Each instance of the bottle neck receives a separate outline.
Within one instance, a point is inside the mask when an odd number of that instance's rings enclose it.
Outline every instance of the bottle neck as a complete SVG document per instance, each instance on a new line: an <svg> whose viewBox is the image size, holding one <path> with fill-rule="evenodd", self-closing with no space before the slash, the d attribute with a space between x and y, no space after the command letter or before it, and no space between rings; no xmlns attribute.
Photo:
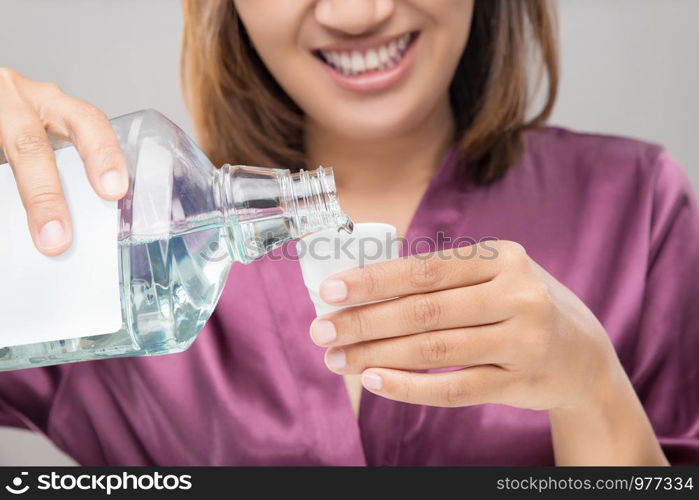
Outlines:
<svg viewBox="0 0 699 500"><path fill-rule="evenodd" d="M301 170L300 172L286 175L286 192L283 198L288 204L286 209L295 216L290 220L296 225L292 229L294 239L319 231L330 228L352 232L353 224L349 217L342 212L339 203L332 169L321 167L311 171Z"/></svg>
<svg viewBox="0 0 699 500"><path fill-rule="evenodd" d="M242 166L223 165L217 172L214 184L214 194L225 219L228 232L229 253L234 260L248 263L287 242L321 230L332 228L352 232L352 221L340 210L332 169L320 167L316 170L291 173L287 170Z"/></svg>

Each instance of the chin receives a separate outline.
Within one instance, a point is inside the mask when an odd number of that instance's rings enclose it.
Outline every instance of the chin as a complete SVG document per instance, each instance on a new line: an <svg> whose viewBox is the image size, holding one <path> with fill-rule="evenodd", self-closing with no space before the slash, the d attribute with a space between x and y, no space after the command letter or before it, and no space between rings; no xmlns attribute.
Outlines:
<svg viewBox="0 0 699 500"><path fill-rule="evenodd" d="M344 112L335 108L337 112L331 116L322 117L318 122L334 133L353 141L368 142L381 141L395 139L408 134L420 121L418 117L422 113L410 112L406 106L393 106L389 109L370 107L364 109L356 105Z"/></svg>

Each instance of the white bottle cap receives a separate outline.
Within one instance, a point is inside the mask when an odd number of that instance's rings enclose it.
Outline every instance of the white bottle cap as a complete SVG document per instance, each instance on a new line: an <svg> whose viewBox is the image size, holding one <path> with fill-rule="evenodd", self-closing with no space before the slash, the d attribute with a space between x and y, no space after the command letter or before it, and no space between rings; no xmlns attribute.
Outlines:
<svg viewBox="0 0 699 500"><path fill-rule="evenodd" d="M304 281L318 316L341 309L341 307L333 306L326 303L320 298L318 293L320 285L327 277L348 269L389 260L399 256L399 243L396 237L396 228L391 225L382 223L362 223L354 225L354 231L350 234L332 229L325 230L306 236L297 242L297 251Z"/></svg>

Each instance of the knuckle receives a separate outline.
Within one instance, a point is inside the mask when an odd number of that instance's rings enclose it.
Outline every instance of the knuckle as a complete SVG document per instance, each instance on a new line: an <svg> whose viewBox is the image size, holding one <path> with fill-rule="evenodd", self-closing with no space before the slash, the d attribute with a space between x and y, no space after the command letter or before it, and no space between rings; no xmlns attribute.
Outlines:
<svg viewBox="0 0 699 500"><path fill-rule="evenodd" d="M374 266L368 266L363 269L361 277L362 282L365 292L369 296L375 296L378 292L380 288L380 282L381 280L378 272Z"/></svg>
<svg viewBox="0 0 699 500"><path fill-rule="evenodd" d="M524 311L545 313L550 311L553 303L549 288L542 282L538 281L527 286L523 293L520 296L520 305Z"/></svg>
<svg viewBox="0 0 699 500"><path fill-rule="evenodd" d="M549 341L547 333L539 329L533 329L521 335L522 352L530 359L537 360L544 358L548 350Z"/></svg>
<svg viewBox="0 0 699 500"><path fill-rule="evenodd" d="M358 341L369 339L369 326L365 314L362 313L360 309L351 309L347 311L350 330L349 334L353 340Z"/></svg>
<svg viewBox="0 0 699 500"><path fill-rule="evenodd" d="M537 281L534 285L530 286L530 293L533 299L539 304L544 306L548 306L552 304L552 299L551 292L549 288L545 283L541 281Z"/></svg>
<svg viewBox="0 0 699 500"><path fill-rule="evenodd" d="M62 204L63 196L61 192L46 186L45 188L39 188L28 195L27 202L32 209L53 208L58 205Z"/></svg>
<svg viewBox="0 0 699 500"><path fill-rule="evenodd" d="M15 82L19 75L16 71L10 68L6 67L0 67L0 82L5 82L10 83Z"/></svg>
<svg viewBox="0 0 699 500"><path fill-rule="evenodd" d="M543 344L543 340L542 336L538 330L534 329L523 332L521 336L521 342L526 347L525 351L529 353L535 352L539 351Z"/></svg>
<svg viewBox="0 0 699 500"><path fill-rule="evenodd" d="M524 375L520 381L522 392L528 392L547 385L547 376L543 372L536 370L529 372Z"/></svg>
<svg viewBox="0 0 699 500"><path fill-rule="evenodd" d="M428 331L434 329L439 322L441 314L441 307L438 301L427 295L420 295L412 299L411 310L412 322L424 331Z"/></svg>
<svg viewBox="0 0 699 500"><path fill-rule="evenodd" d="M446 360L448 353L448 348L447 344L443 338L435 334L431 335L423 335L420 341L420 355L422 362L428 365L444 362Z"/></svg>
<svg viewBox="0 0 699 500"><path fill-rule="evenodd" d="M50 95L54 95L63 94L63 92L59 85L54 82L40 82L39 85L43 91Z"/></svg>
<svg viewBox="0 0 699 500"><path fill-rule="evenodd" d="M100 169L105 171L119 166L117 160L121 154L121 148L115 143L107 143L99 146L94 153L97 159L98 157L97 164Z"/></svg>
<svg viewBox="0 0 699 500"><path fill-rule="evenodd" d="M410 260L409 271L409 280L411 285L416 288L421 289L430 287L436 284L440 278L440 261L432 256L420 258L415 257Z"/></svg>
<svg viewBox="0 0 699 500"><path fill-rule="evenodd" d="M508 267L519 267L526 264L529 260L526 252L523 246L516 242L508 240L503 240L498 242L497 246L501 257Z"/></svg>
<svg viewBox="0 0 699 500"><path fill-rule="evenodd" d="M46 136L41 134L30 132L25 132L17 136L14 140L14 144L17 154L24 156L30 156L47 154L53 152Z"/></svg>
<svg viewBox="0 0 699 500"><path fill-rule="evenodd" d="M357 371L361 371L366 367L373 366L376 353L374 345L370 342L358 344L351 349L347 349L348 353L347 358L348 362L348 366L350 366Z"/></svg>
<svg viewBox="0 0 699 500"><path fill-rule="evenodd" d="M74 111L82 117L85 118L91 118L106 119L106 114L102 110L88 102L78 99L76 99L74 103Z"/></svg>
<svg viewBox="0 0 699 500"><path fill-rule="evenodd" d="M467 389L462 381L454 379L451 379L446 382L444 392L444 399L447 406L452 407L463 406L467 399L468 393Z"/></svg>
<svg viewBox="0 0 699 500"><path fill-rule="evenodd" d="M516 254L526 255L526 251L523 245L515 241L509 240L501 240L500 243L507 251L511 253Z"/></svg>
<svg viewBox="0 0 699 500"><path fill-rule="evenodd" d="M413 385L412 379L406 374L402 374L398 379L399 394L401 395L401 400L411 402L412 398L415 391Z"/></svg>

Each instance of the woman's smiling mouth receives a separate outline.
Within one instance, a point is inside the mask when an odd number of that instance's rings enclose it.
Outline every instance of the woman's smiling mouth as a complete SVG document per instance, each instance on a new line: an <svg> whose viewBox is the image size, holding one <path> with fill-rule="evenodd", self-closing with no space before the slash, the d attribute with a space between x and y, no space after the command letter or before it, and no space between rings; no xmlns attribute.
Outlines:
<svg viewBox="0 0 699 500"><path fill-rule="evenodd" d="M405 73L412 59L413 48L418 37L419 32L412 32L375 42L365 42L346 43L329 46L313 51L314 55L320 60L330 73L336 83L345 89L365 92L383 90L395 84Z"/></svg>

